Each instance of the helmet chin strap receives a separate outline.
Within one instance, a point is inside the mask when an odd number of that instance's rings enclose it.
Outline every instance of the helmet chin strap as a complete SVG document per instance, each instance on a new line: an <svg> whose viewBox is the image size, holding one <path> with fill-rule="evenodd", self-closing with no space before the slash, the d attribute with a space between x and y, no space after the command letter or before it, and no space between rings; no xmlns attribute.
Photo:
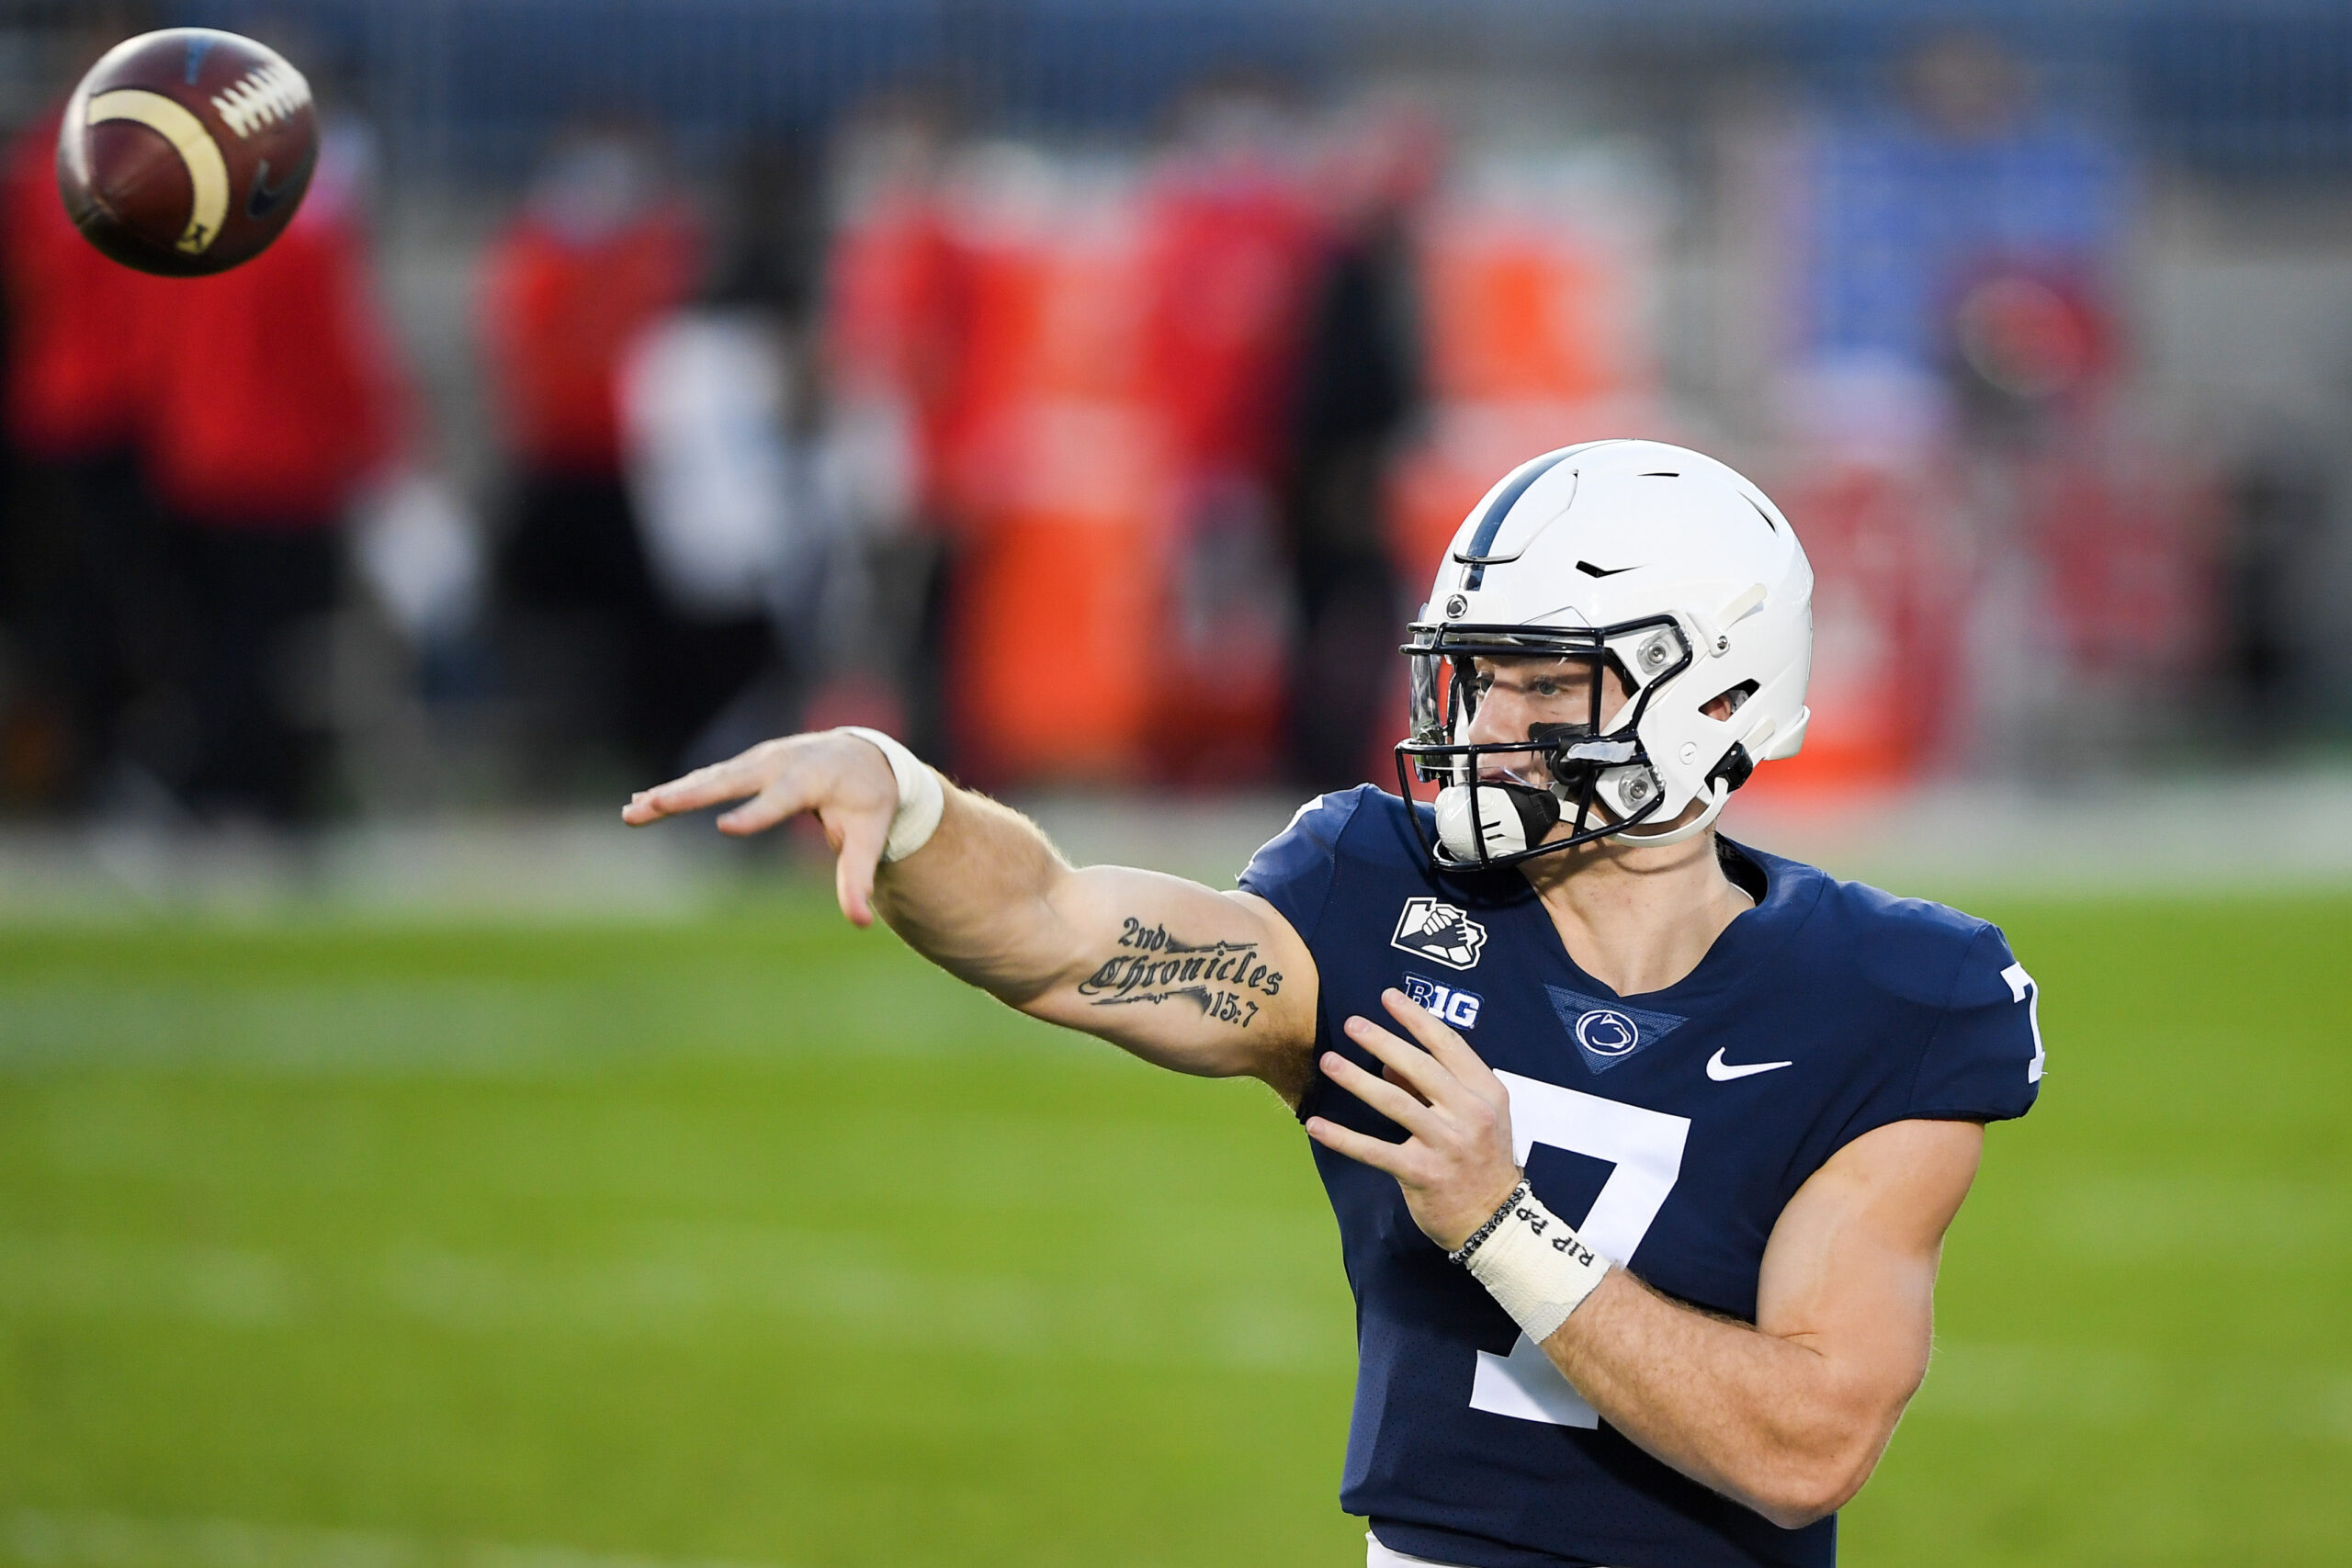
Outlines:
<svg viewBox="0 0 2352 1568"><path fill-rule="evenodd" d="M1611 835L1611 841L1637 847L1665 847L1687 841L1711 828L1728 802L1733 790L1727 781L1719 777L1710 781L1715 793L1704 810L1690 822L1657 833L1626 831Z"/></svg>

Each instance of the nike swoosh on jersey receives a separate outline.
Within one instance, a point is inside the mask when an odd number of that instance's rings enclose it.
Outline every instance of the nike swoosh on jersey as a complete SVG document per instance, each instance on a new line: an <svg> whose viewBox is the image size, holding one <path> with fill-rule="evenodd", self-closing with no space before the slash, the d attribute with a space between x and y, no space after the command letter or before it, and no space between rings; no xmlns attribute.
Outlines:
<svg viewBox="0 0 2352 1568"><path fill-rule="evenodd" d="M1724 1048L1719 1048L1709 1059L1705 1066L1706 1074L1711 1080L1721 1082L1729 1081L1775 1070L1793 1065L1792 1061L1781 1061L1734 1066L1724 1063Z"/></svg>

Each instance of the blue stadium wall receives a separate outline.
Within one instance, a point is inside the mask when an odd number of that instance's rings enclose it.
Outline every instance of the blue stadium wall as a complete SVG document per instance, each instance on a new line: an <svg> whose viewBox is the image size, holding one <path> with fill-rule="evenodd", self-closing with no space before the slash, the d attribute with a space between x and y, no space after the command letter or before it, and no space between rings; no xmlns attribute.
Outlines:
<svg viewBox="0 0 2352 1568"><path fill-rule="evenodd" d="M2296 178L2352 173L2352 6L2296 0L2042 0L2037 4L1959 4L1945 0L187 0L168 9L182 19L232 27L290 23L345 81L361 84L398 162L440 175L510 177L560 121L577 113L628 113L658 119L685 141L819 129L876 91L905 86L945 88L983 125L1055 133L1132 135L1148 128L1185 85L1213 72L1250 71L1312 91L1367 63L1438 62L1514 73L1607 74L1666 88L1724 71L1771 70L1830 97L1883 90L1886 62L1933 30L1971 27L2004 39L2042 64L2058 91L2099 100L2151 154L2232 176Z"/></svg>

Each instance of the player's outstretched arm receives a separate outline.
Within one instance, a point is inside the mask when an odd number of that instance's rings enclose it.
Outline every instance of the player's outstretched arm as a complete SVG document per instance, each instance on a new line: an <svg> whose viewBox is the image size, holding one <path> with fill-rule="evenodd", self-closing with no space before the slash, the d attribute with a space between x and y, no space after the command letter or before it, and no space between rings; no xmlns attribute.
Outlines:
<svg viewBox="0 0 2352 1568"><path fill-rule="evenodd" d="M1579 1252L1597 1283L1521 1279L1520 1298L1538 1313L1553 1303L1542 1350L1608 1423L1663 1461L1791 1529L1837 1510L1867 1481L1928 1366L1933 1290L1943 1235L1972 1183L1982 1150L1983 1128L1967 1122L1902 1121L1859 1136L1816 1171L1785 1207L1764 1252L1755 1326L1714 1317L1654 1292L1623 1268L1600 1268L1566 1226L1536 1207L1496 1230L1487 1224L1519 1183L1507 1090L1459 1035L1397 992L1384 998L1412 1041L1359 1017L1345 1021L1346 1033L1385 1065L1377 1078L1333 1052L1321 1064L1330 1080L1394 1121L1410 1135L1396 1145L1313 1117L1306 1130L1320 1143L1396 1177L1422 1231L1450 1252L1475 1239ZM1512 1280L1481 1275L1509 1308Z"/></svg>
<svg viewBox="0 0 2352 1568"><path fill-rule="evenodd" d="M1220 893L1181 878L1126 867L1070 868L1034 824L1001 804L941 781L945 800L937 829L922 847L893 863L881 860L901 797L891 765L876 744L850 732L829 731L767 741L729 760L636 795L622 814L632 826L730 802L717 825L730 835L756 834L803 812L817 818L836 854L837 900L852 923L869 926L877 912L911 946L945 969L1031 1015L1095 1034L1164 1067L1205 1076L1261 1077L1294 1103L1306 1083L1317 978L1304 942L1273 907L1245 892Z"/></svg>

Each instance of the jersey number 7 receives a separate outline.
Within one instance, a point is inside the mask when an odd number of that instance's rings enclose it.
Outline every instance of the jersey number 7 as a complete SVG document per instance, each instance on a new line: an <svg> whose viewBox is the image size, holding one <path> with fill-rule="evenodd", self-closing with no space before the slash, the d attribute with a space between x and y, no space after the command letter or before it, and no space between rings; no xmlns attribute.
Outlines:
<svg viewBox="0 0 2352 1568"><path fill-rule="evenodd" d="M1679 1178L1690 1119L1611 1100L1506 1071L1497 1072L1509 1095L1516 1159L1523 1168L1533 1146L1539 1143L1611 1163L1614 1166L1577 1233L1600 1256L1623 1266L1633 1257ZM1598 1427L1598 1415L1523 1333L1507 1357L1480 1350L1470 1401L1473 1409L1524 1419L1587 1428Z"/></svg>

